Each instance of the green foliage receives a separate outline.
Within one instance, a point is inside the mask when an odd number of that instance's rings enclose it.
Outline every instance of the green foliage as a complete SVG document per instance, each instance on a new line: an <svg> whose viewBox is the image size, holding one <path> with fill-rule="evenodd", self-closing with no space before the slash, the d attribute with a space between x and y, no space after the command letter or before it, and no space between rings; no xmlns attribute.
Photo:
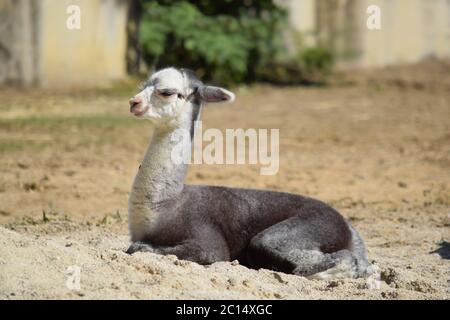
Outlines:
<svg viewBox="0 0 450 320"><path fill-rule="evenodd" d="M271 4L271 1L258 1L257 8L247 8L238 1L144 1L144 12L141 24L140 40L144 53L144 58L150 66L157 68L169 65L182 66L188 66L193 69L204 79L222 83L234 83L255 80L256 70L266 63L268 59L280 54L284 49L282 44L275 35L279 33L285 21L285 12Z"/></svg>
<svg viewBox="0 0 450 320"><path fill-rule="evenodd" d="M319 74L326 74L330 73L333 65L333 57L330 51L320 47L316 47L314 48L309 48L301 52L299 60L305 73L313 76Z"/></svg>
<svg viewBox="0 0 450 320"><path fill-rule="evenodd" d="M272 0L226 0L222 1L204 0L140 0L143 7L139 38L143 51L143 57L149 66L156 69L167 66L188 67L195 70L203 80L224 84L259 81L284 82L302 82L304 74L324 68L328 68L328 59L323 52L307 51L299 59L291 59L287 53L283 39L284 32L288 27L285 11L274 4ZM302 72L299 68L306 68L307 72ZM274 68L281 72L274 73Z"/></svg>
<svg viewBox="0 0 450 320"><path fill-rule="evenodd" d="M258 79L272 83L285 85L300 84L304 84L308 85L313 84L323 84L326 82L326 78L331 72L334 64L334 60L333 56L329 50L319 47L308 47L300 50L299 54L280 61L268 61L265 67L259 70Z"/></svg>

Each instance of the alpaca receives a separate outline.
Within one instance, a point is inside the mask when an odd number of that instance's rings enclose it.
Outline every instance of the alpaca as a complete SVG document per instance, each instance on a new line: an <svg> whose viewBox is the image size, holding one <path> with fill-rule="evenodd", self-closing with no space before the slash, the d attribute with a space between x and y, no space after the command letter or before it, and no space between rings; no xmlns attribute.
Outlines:
<svg viewBox="0 0 450 320"><path fill-rule="evenodd" d="M264 268L318 279L366 277L372 273L372 267L367 260L365 246L357 231L335 210L321 201L298 195L273 191L184 184L187 165L174 163L171 159L171 151L178 142L173 139L172 134L179 129L189 130L192 140L194 133L194 122L198 120L204 103L229 102L234 101L234 94L226 89L204 85L190 69L167 68L154 73L149 79L140 93L130 99L130 111L135 117L150 119L155 125L153 136L134 181L129 200L129 226L132 243L127 252L131 254L138 251L167 255L171 254L183 259L205 265L220 261L238 260L241 264L254 269ZM185 143L185 151L191 154L191 143Z"/></svg>

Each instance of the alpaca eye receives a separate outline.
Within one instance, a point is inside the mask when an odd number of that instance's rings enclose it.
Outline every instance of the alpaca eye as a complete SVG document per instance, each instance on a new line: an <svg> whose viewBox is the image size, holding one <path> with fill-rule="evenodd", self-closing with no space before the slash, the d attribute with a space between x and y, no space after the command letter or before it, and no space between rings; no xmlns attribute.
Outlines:
<svg viewBox="0 0 450 320"><path fill-rule="evenodd" d="M165 97L170 97L174 95L176 93L172 91L160 91L159 94Z"/></svg>

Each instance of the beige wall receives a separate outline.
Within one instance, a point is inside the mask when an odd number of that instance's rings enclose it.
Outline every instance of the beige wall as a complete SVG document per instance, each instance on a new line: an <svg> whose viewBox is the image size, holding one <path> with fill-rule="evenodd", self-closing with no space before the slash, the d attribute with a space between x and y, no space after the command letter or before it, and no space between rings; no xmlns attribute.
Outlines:
<svg viewBox="0 0 450 320"><path fill-rule="evenodd" d="M315 43L315 39L314 35L316 26L316 11L315 0L274 0L278 5L282 6L288 10L289 14L289 21L294 30L301 32L304 43L308 45L312 45Z"/></svg>
<svg viewBox="0 0 450 320"><path fill-rule="evenodd" d="M40 24L40 53L40 73L41 85L45 87L72 86L86 86L102 84L106 81L123 78L126 74L126 62L125 58L126 48L126 1L112 0L40 0L42 6ZM66 26L66 21L69 16L66 12L67 5L78 5L81 10L81 30L69 30Z"/></svg>
<svg viewBox="0 0 450 320"><path fill-rule="evenodd" d="M39 13L37 1L25 0L0 0L0 83L7 83L27 85L33 85L37 80L38 75L37 73L36 58L35 54L37 47L35 24Z"/></svg>
<svg viewBox="0 0 450 320"><path fill-rule="evenodd" d="M363 66L382 66L397 63L407 63L416 62L428 57L450 57L450 1L444 0L361 0L361 11L365 11L368 5L373 4L378 5L381 9L381 30L371 31L364 27L360 29L362 42L361 49L363 54L356 64ZM365 18L360 23L365 26Z"/></svg>
<svg viewBox="0 0 450 320"><path fill-rule="evenodd" d="M126 0L0 0L0 83L38 84L44 87L56 87L101 85L115 79L126 77L126 24L128 4ZM328 43L338 54L340 67L374 67L392 64L417 62L431 56L442 58L450 57L450 0L276 0L288 9L292 26L303 34L304 44L309 45ZM382 30L368 30L366 26L367 15L366 10L371 3L381 7ZM66 26L68 15L66 11L67 5L77 4L81 9L81 30L69 30ZM289 41L291 46L295 45L295 41Z"/></svg>
<svg viewBox="0 0 450 320"><path fill-rule="evenodd" d="M113 80L122 78L126 76L126 49L127 43L126 26L128 4L126 0L0 0L0 83L11 83L25 85L39 85L43 87L83 87L103 85ZM67 28L67 20L70 16L67 12L68 5L78 5L81 10L81 29L71 30Z"/></svg>
<svg viewBox="0 0 450 320"><path fill-rule="evenodd" d="M297 30L311 34L311 25L316 32L315 36L317 43L325 43L336 51L341 67L376 67L402 63L412 63L420 61L428 57L450 58L450 1L446 0L281 0L289 10L291 25ZM368 15L366 11L369 5L378 5L381 10L381 30L369 30L366 25ZM311 21L311 12L315 12Z"/></svg>

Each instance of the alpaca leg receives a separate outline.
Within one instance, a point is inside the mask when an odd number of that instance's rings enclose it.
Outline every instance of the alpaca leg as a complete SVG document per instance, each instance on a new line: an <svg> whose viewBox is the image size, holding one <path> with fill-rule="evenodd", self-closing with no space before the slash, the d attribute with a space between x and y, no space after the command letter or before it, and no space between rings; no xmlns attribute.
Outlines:
<svg viewBox="0 0 450 320"><path fill-rule="evenodd" d="M138 251L145 252L150 252L163 255L176 255L179 259L192 261L203 265L207 264L211 264L218 261L229 261L230 257L228 245L222 235L212 228L205 227L193 238L174 246L155 246L145 242L134 242L126 252L131 254Z"/></svg>
<svg viewBox="0 0 450 320"><path fill-rule="evenodd" d="M329 270L335 270L328 275L323 273L321 278L339 278L343 277L347 278L356 276L356 260L352 253L344 248L334 253L325 253L320 250L321 244L320 238L312 233L307 223L301 223L295 218L291 218L267 229L258 234L252 239L247 251L247 260L250 267L257 268L265 268L283 272L295 274L308 277Z"/></svg>
<svg viewBox="0 0 450 320"><path fill-rule="evenodd" d="M326 280L333 279L356 278L360 276L358 270L358 266L357 259L351 251L347 250L342 250L335 253L329 254L323 254L323 259L331 259L333 266L323 271L310 274L305 275L311 279ZM300 270L294 270L294 274L301 274L303 270L299 269Z"/></svg>
<svg viewBox="0 0 450 320"><path fill-rule="evenodd" d="M148 243L139 241L140 242L135 242L131 244L126 253L131 254L138 252L149 252L164 255L175 255L181 259L190 260L194 259L194 256L197 255L198 257L198 248L194 248L191 244L190 246L185 244L169 247L154 246Z"/></svg>
<svg viewBox="0 0 450 320"><path fill-rule="evenodd" d="M189 241L189 242L171 247L155 247L149 244L141 242L136 242L132 244L126 252L126 253L131 254L138 252L150 252L163 255L175 255L179 259L192 261L203 265L207 264L211 264L218 261L229 261L229 256L228 249L216 250L210 246L206 246L194 241Z"/></svg>
<svg viewBox="0 0 450 320"><path fill-rule="evenodd" d="M135 242L130 245L126 252L128 254L132 254L136 252L155 252L155 248L149 244L144 242Z"/></svg>

